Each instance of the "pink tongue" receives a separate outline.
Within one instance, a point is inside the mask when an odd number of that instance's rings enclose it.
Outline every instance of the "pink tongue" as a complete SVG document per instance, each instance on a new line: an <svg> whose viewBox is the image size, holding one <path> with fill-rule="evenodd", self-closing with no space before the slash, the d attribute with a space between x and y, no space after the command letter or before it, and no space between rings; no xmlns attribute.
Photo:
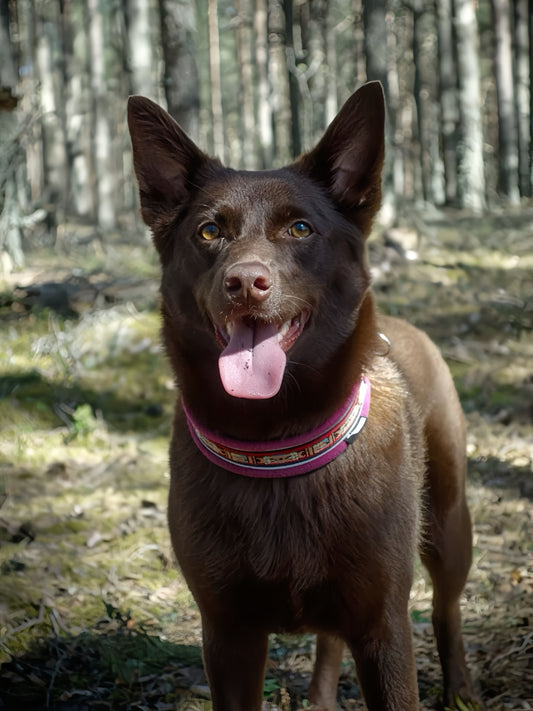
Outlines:
<svg viewBox="0 0 533 711"><path fill-rule="evenodd" d="M278 328L276 324L269 324L257 322L252 326L246 325L243 320L237 319L234 323L229 343L219 358L219 371L222 383L226 391L234 397L253 399L266 399L274 396L280 389L287 357L277 341Z"/></svg>

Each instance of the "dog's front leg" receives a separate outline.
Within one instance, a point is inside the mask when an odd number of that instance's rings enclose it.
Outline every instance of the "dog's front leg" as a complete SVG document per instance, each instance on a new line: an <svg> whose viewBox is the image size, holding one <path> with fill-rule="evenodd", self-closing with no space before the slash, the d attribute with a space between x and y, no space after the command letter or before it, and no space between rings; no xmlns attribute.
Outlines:
<svg viewBox="0 0 533 711"><path fill-rule="evenodd" d="M358 679L369 711L413 711L419 708L417 682L412 645L410 620L406 613L401 619L397 617L385 628L381 627L378 634L370 635L350 646L356 665Z"/></svg>
<svg viewBox="0 0 533 711"><path fill-rule="evenodd" d="M265 665L268 645L268 635L261 630L229 626L225 620L222 624L209 620L203 619L203 646L204 664L210 687L213 704L213 711L260 711L262 703Z"/></svg>

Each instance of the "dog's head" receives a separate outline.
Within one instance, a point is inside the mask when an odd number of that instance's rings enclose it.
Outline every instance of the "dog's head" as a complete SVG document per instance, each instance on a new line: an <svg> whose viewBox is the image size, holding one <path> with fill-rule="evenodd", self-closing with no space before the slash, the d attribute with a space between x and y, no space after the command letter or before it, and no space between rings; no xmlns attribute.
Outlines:
<svg viewBox="0 0 533 711"><path fill-rule="evenodd" d="M234 171L200 151L171 117L155 103L141 97L129 98L128 118L143 219L150 226L163 268L162 290L165 339L179 378L181 366L205 374L218 369L217 385L234 397L264 399L276 396L283 383L298 383L300 377L316 377L354 332L360 304L370 282L364 254L364 242L381 199L381 173L384 151L384 104L381 86L376 82L363 86L347 101L316 147L283 169L258 172Z"/></svg>

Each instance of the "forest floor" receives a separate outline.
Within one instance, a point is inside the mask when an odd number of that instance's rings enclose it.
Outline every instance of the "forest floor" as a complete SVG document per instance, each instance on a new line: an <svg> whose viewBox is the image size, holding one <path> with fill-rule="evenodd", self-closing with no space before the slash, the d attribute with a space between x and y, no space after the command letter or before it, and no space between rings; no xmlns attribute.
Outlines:
<svg viewBox="0 0 533 711"><path fill-rule="evenodd" d="M5 281L0 296L0 698L0 709L73 711L113 709L190 711L211 708L200 656L200 620L195 604L173 563L166 526L167 448L175 390L158 338L156 259L149 246L114 245L104 248L70 246L62 255L41 250L27 253L28 267ZM446 212L422 216L401 229L377 233L369 244L375 284L381 307L424 328L439 345L453 372L468 423L468 496L474 523L474 562L463 598L464 634L468 662L487 709L533 709L533 251L533 210L524 210L476 219ZM303 704L314 652L312 636L272 636L265 685L265 709L286 711ZM442 682L430 623L431 591L421 565L417 566L411 604L422 709L437 708ZM351 660L346 655L339 687L340 709L364 709Z"/></svg>

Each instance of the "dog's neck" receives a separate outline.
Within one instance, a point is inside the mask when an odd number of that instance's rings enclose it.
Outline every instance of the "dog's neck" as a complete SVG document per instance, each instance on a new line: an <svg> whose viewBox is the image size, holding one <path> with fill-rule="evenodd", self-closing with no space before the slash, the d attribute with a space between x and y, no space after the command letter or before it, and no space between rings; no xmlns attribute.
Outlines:
<svg viewBox="0 0 533 711"><path fill-rule="evenodd" d="M231 439L208 431L195 421L183 402L183 407L191 436L197 447L208 460L227 470L244 476L258 478L280 478L306 474L327 464L344 451L356 438L363 428L367 418L370 406L370 382L366 376L362 376L343 405L318 427L300 436L262 442L252 442Z"/></svg>
<svg viewBox="0 0 533 711"><path fill-rule="evenodd" d="M218 379L218 372L206 359L180 358L180 371L179 385L181 396L195 422L199 423L201 428L231 438L248 441L278 440L305 435L319 427L343 407L363 375L369 371L376 355L383 353L383 343L379 337L375 319L374 300L369 289L360 307L356 326L351 336L333 358L323 367L315 369L302 369L296 365L287 376L287 384L278 395L269 400L251 400L232 397L223 390Z"/></svg>

